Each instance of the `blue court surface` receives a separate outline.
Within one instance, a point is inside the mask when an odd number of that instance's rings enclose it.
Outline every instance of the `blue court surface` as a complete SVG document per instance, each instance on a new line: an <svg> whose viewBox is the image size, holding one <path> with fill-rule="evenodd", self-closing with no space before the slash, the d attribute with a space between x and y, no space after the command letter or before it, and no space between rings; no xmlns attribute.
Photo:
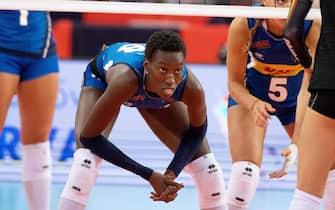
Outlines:
<svg viewBox="0 0 335 210"><path fill-rule="evenodd" d="M154 202L150 200L149 196L151 191L150 187L142 186L120 185L96 185L91 194L87 210L198 210L197 195L194 187L187 187L181 190L176 200L170 203ZM250 210L282 210L287 209L293 192L292 190L277 190L273 191L269 190L261 190L257 192L255 197L250 206ZM23 185L20 183L8 183L0 182L0 210L26 210L27 208L26 202L23 190ZM51 210L57 210L58 201L64 184L53 184L52 195Z"/></svg>

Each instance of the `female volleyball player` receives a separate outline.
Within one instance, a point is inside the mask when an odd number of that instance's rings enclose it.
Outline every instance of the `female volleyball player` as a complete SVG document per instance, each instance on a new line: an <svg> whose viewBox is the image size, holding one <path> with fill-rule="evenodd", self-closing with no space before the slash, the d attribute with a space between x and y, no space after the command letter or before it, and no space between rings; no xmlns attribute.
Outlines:
<svg viewBox="0 0 335 210"><path fill-rule="evenodd" d="M210 151L205 135L207 126L205 96L201 85L195 76L185 64L186 51L184 43L176 32L163 31L154 33L148 40L146 44L132 43L125 42L113 44L105 48L90 62L85 72L76 119L76 131L78 148L74 155L74 162L59 205L59 210L83 210L87 204L88 197L97 177L102 158L118 166L137 174L149 182L155 191L152 195L152 199L168 202L174 199L177 191L183 186L173 181L183 169L191 175L198 191L200 210L225 210L224 197L224 180L220 166ZM157 136L175 155L163 175L133 160L121 151L111 142L107 138L117 118L121 104L132 107L136 107L151 129Z"/></svg>
<svg viewBox="0 0 335 210"><path fill-rule="evenodd" d="M228 109L228 132L231 155L233 165L227 191L228 210L238 210L247 209L250 202L255 194L259 179L263 153L263 147L268 121L272 115L276 116L280 121L288 135L292 138L299 129L295 127L295 119L297 99L304 75L304 69L291 53L284 41L284 36L285 19L266 19L242 18L238 17L234 19L230 27L228 38L227 58L229 98ZM302 35L312 55L316 47L320 25L320 21L304 21ZM270 174L270 178L280 178L286 174L296 155L296 146L293 140L290 146L284 150L282 154L286 159L282 169ZM262 0L264 6L289 7L289 0Z"/></svg>
<svg viewBox="0 0 335 210"><path fill-rule="evenodd" d="M58 58L56 53L55 44L51 31L51 21L48 13L24 10L10 11L1 10L0 13L0 115L0 135L3 128L6 116L8 110L12 99L15 94L17 94L20 113L21 124L20 129L20 137L22 145L23 161L23 182L27 197L28 205L30 210L48 210L50 206L51 176L51 160L49 138L57 98L59 77L58 74Z"/></svg>

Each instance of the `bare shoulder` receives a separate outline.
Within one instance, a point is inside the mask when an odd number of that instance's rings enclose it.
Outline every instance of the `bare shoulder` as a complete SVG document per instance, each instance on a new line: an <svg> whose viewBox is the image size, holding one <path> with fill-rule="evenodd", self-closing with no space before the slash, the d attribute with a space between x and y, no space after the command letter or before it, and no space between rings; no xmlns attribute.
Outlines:
<svg viewBox="0 0 335 210"><path fill-rule="evenodd" d="M191 104L195 101L196 101L200 102L204 100L204 90L200 82L196 76L191 70L189 67L187 67L188 75L185 86L183 97L183 101L187 104Z"/></svg>
<svg viewBox="0 0 335 210"><path fill-rule="evenodd" d="M248 50L248 48L250 40L250 31L247 18L241 17L236 17L232 22L229 28L227 41L228 51L229 52L234 52L243 53Z"/></svg>
<svg viewBox="0 0 335 210"><path fill-rule="evenodd" d="M138 86L139 85L137 76L135 73L128 65L124 64L118 64L116 65L111 67L107 70L106 74L106 78L108 85L107 89L106 90L106 95L107 95L111 98L117 103L123 103L136 93Z"/></svg>
<svg viewBox="0 0 335 210"><path fill-rule="evenodd" d="M230 35L231 34L238 34L239 36L243 36L244 34L248 35L249 31L248 22L247 18L243 17L236 17L236 19L235 17L230 25L229 30Z"/></svg>
<svg viewBox="0 0 335 210"><path fill-rule="evenodd" d="M116 84L125 85L138 85L138 79L134 71L128 65L124 64L118 64L114 66L112 66L107 70L106 75L106 79L108 84L112 83Z"/></svg>

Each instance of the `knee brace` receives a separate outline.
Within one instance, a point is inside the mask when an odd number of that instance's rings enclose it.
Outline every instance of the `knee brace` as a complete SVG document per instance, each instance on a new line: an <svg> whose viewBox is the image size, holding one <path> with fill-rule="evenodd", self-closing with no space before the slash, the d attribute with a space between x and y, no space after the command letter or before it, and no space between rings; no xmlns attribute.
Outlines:
<svg viewBox="0 0 335 210"><path fill-rule="evenodd" d="M88 200L89 194L95 183L98 172L102 162L101 158L93 154L90 150L81 148L74 153L74 158L70 173L67 182L63 191L60 197L71 200L86 206Z"/></svg>
<svg viewBox="0 0 335 210"><path fill-rule="evenodd" d="M334 169L329 172L329 173L327 181L325 188L324 199L324 210L334 210L335 208L335 199L334 201L335 195L335 169Z"/></svg>
<svg viewBox="0 0 335 210"><path fill-rule="evenodd" d="M260 170L258 166L253 163L246 161L238 161L232 165L232 169L230 178L227 191L227 199L228 205L236 206L243 209L247 209L249 204L253 197L256 191L257 186L259 181L259 172Z"/></svg>
<svg viewBox="0 0 335 210"><path fill-rule="evenodd" d="M193 161L187 165L184 170L191 175L195 184L196 188L198 192L198 196L200 209L206 209L224 206L225 205L224 198L225 189L223 173L221 168L219 164L212 153L204 155Z"/></svg>
<svg viewBox="0 0 335 210"><path fill-rule="evenodd" d="M51 178L51 158L50 145L49 140L45 142L36 144L23 145L22 147L23 157L23 174L22 172L23 177L23 181L30 181L42 179Z"/></svg>

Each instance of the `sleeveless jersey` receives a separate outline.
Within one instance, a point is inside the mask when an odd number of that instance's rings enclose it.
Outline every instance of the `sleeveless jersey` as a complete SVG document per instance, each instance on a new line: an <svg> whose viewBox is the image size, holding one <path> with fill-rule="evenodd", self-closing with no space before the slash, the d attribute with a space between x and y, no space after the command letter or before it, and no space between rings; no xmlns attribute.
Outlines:
<svg viewBox="0 0 335 210"><path fill-rule="evenodd" d="M315 64L311 80L309 90L335 90L335 29L335 4L333 0L320 0L320 4L322 19L321 31L315 57Z"/></svg>
<svg viewBox="0 0 335 210"><path fill-rule="evenodd" d="M51 21L49 13L40 11L15 10L2 10L0 13L0 51L2 51L16 55L24 55L32 57L46 57L49 55L56 53L55 42L52 36L51 29Z"/></svg>
<svg viewBox="0 0 335 210"><path fill-rule="evenodd" d="M286 45L283 37L278 37L267 30L265 21L262 21L261 25L255 28L252 41L249 50L249 61L246 73L246 83L247 87L253 95L263 100L268 102L277 108L292 107L296 105L297 97L302 81L304 69L291 53ZM306 37L312 23L312 21L306 20L304 23L304 32L303 36ZM256 26L256 19L248 18L249 29Z"/></svg>
<svg viewBox="0 0 335 210"><path fill-rule="evenodd" d="M178 85L174 93L169 101L163 99L158 96L148 93L145 89L145 73L143 64L144 62L144 56L145 44L139 43L120 42L111 45L98 54L96 58L95 64L92 68L93 70L96 66L97 73L96 77L100 77L101 80L105 80L106 76L106 71L112 66L118 64L125 64L129 66L132 71L137 75L138 81L139 86L137 91L129 100L124 103L124 105L132 107L155 108L165 108L171 105L174 101L181 101L187 77L187 70L185 65L183 65L183 76L181 81Z"/></svg>

